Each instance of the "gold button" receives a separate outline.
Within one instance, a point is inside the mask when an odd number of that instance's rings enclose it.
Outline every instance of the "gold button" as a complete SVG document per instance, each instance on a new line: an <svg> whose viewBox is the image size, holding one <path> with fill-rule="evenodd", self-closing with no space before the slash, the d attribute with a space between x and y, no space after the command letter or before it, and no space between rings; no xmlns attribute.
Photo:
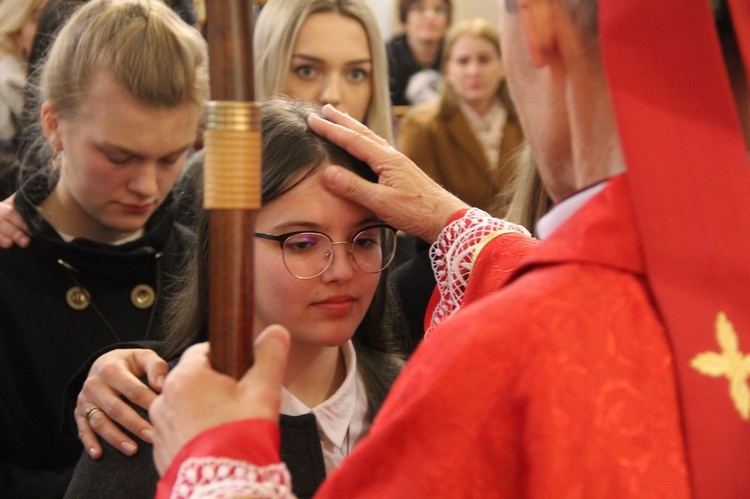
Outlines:
<svg viewBox="0 0 750 499"><path fill-rule="evenodd" d="M145 284L135 286L131 293L131 301L138 309L145 309L151 307L155 299L155 293L152 287Z"/></svg>
<svg viewBox="0 0 750 499"><path fill-rule="evenodd" d="M68 290L66 294L66 298L68 305L72 308L76 310L84 310L89 306L90 302L88 293L85 289L75 286Z"/></svg>

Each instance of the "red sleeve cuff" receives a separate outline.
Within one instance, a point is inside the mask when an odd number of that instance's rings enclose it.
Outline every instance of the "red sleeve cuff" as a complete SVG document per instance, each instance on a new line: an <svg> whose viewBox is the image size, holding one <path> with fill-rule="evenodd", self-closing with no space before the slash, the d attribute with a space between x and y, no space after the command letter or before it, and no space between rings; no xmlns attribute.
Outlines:
<svg viewBox="0 0 750 499"><path fill-rule="evenodd" d="M176 481L180 467L187 459L202 457L222 457L244 461L259 466L266 466L280 462L279 452L280 446L280 437L278 425L265 419L248 419L225 424L210 429L198 435L182 447L175 457L164 475L159 481L156 498L168 498Z"/></svg>

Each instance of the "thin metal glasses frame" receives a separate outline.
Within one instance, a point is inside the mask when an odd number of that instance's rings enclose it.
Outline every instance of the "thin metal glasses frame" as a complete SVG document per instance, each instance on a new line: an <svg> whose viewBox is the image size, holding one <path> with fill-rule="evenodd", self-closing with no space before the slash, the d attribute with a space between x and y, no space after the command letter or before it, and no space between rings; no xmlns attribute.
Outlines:
<svg viewBox="0 0 750 499"><path fill-rule="evenodd" d="M254 236L262 239L271 240L278 242L281 250L283 259L288 272L295 277L302 280L307 280L315 278L325 273L333 262L333 246L341 244L346 244L353 245L356 239L362 234L373 229L384 229L392 231L393 245L390 256L380 269L376 271L370 271L362 268L353 253L350 246L347 252L357 268L367 273L375 274L383 272L392 262L396 253L397 241L396 229L387 224L376 224L362 228L349 241L334 241L328 234L318 231L307 230L295 231L278 235L255 232ZM310 276L302 276L298 275L291 270L286 260L286 253L284 249L284 245L289 238L301 234L313 234L323 236L331 242L331 250L328 256L328 262L322 270L314 275Z"/></svg>

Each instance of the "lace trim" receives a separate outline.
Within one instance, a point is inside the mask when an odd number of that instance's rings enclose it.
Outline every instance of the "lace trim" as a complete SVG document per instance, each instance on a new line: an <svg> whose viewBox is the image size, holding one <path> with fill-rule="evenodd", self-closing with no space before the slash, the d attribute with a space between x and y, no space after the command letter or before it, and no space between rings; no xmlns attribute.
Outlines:
<svg viewBox="0 0 750 499"><path fill-rule="evenodd" d="M244 461L215 457L189 458L179 468L176 482L171 495L171 499L232 498L294 498L291 488L291 478L285 465L281 463L263 467L253 465Z"/></svg>
<svg viewBox="0 0 750 499"><path fill-rule="evenodd" d="M511 232L532 236L524 227L501 219L495 218L483 211L472 207L462 217L446 226L430 249L432 266L436 279L440 298L431 318L425 337L431 333L435 326L454 313L460 308L475 259L487 243L499 235Z"/></svg>

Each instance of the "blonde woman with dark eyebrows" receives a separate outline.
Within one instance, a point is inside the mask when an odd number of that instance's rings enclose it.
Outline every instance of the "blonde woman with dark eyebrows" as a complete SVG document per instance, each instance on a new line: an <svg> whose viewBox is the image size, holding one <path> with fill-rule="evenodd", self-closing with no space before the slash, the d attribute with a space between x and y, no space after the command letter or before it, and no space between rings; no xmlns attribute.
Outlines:
<svg viewBox="0 0 750 499"><path fill-rule="evenodd" d="M76 434L61 434L64 392L67 381L92 354L115 343L159 339L164 299L183 258L188 233L175 222L172 190L192 146L208 91L206 44L202 37L159 0L95 0L82 7L58 36L42 74L41 126L49 157L42 168L38 167L16 194L14 203L33 235L31 246L0 251L0 430L5 436L0 451L0 489L10 497L60 497L83 448Z"/></svg>

